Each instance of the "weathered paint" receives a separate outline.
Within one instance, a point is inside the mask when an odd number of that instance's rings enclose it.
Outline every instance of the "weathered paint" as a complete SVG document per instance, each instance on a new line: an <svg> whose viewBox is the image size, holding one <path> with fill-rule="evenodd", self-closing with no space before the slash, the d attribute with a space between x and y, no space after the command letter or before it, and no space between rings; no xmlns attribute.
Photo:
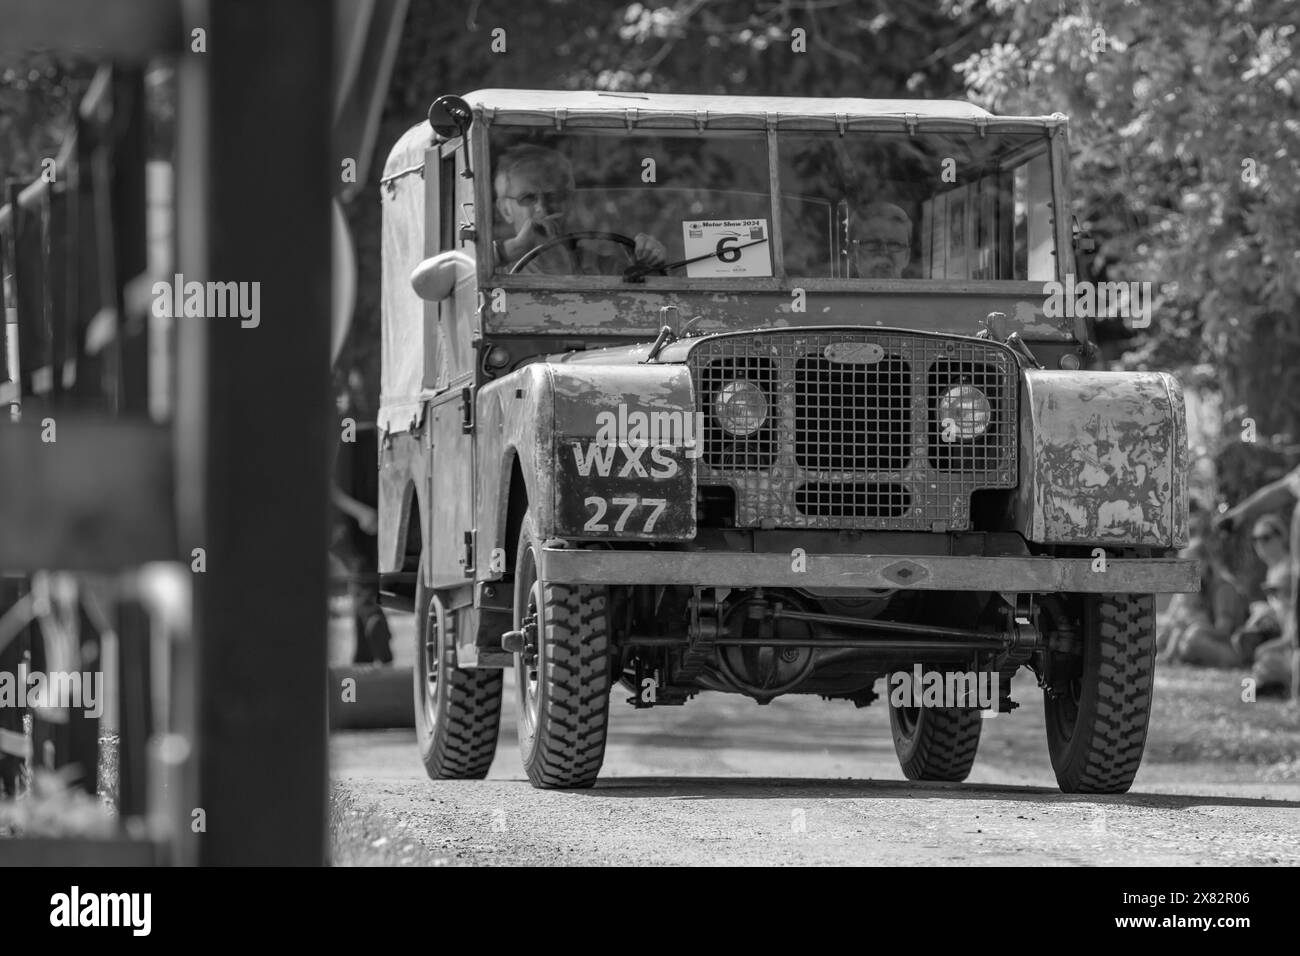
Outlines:
<svg viewBox="0 0 1300 956"><path fill-rule="evenodd" d="M466 583L468 562L463 536L475 528L474 499L471 493L475 476L473 436L463 430L463 404L460 392L449 392L430 402L426 417L428 438L429 476L425 515L424 540L434 545L427 550L426 563L431 585L436 588L455 587Z"/></svg>
<svg viewBox="0 0 1300 956"><path fill-rule="evenodd" d="M556 433L563 437L588 437L594 435L601 414L619 409L619 405L650 410L693 412L693 392L688 369L678 365L617 365L557 364L549 366L554 392Z"/></svg>
<svg viewBox="0 0 1300 956"><path fill-rule="evenodd" d="M379 442L378 523L378 564L380 573L401 571L410 521L420 521L420 516L429 513L422 503L428 475L428 461L422 424L412 430L381 434Z"/></svg>
<svg viewBox="0 0 1300 956"><path fill-rule="evenodd" d="M683 323L692 319L692 333L806 326L856 326L975 335L991 311L1007 314L1007 332L1019 332L1025 340L1064 343L1073 342L1070 320L1045 317L1041 283L1002 283L992 292L988 283L921 280L787 280L756 279L726 288L672 288L627 284L603 277L545 276L549 289L536 289L537 278L500 276L492 281L503 290L504 311L483 313L483 334L489 338L500 335L603 336L613 332L652 340L661 327L660 308L676 307ZM804 311L794 311L794 287L802 288Z"/></svg>
<svg viewBox="0 0 1300 956"><path fill-rule="evenodd" d="M545 538L554 536L554 523L550 504L554 497L553 411L551 378L544 363L533 363L483 385L477 393L475 439L477 465L474 488L476 520L476 578L481 581L499 579L503 574L493 570L492 552L502 548L513 562L516 542L506 539L511 473L517 460L538 532Z"/></svg>
<svg viewBox="0 0 1300 956"><path fill-rule="evenodd" d="M1174 451L1177 456L1172 477L1172 504L1175 521L1173 546L1181 548L1189 543L1188 515L1189 503L1189 487L1188 478L1191 466L1184 394L1181 385L1171 376L1166 376L1171 404L1171 415L1175 425Z"/></svg>
<svg viewBox="0 0 1300 956"><path fill-rule="evenodd" d="M537 362L483 385L476 400L475 454L476 578L482 581L499 579L502 575L491 570L493 548L512 550L516 543L507 539L510 475L518 460L536 530L543 539L554 537L603 537L582 529L589 515L581 509L588 495L670 497L677 507L666 511L652 534L633 534L629 528L618 538L637 537L648 540L686 540L695 534L695 463L680 452L669 455L680 466L674 479L575 477L573 445L596 439L600 411L617 413L620 403L630 411L693 413L694 399L689 372L681 366L603 366Z"/></svg>
<svg viewBox="0 0 1300 956"><path fill-rule="evenodd" d="M1118 586L1149 593L1190 592L1200 588L1198 563L1190 559L1115 559L1106 575L1095 573L1089 558L1005 557L909 556L868 554L809 554L803 566L793 569L787 553L677 551L544 549L543 572L552 579L584 584L643 584L818 588L834 593L835 589L895 589L904 583L908 590L1044 593L1108 593Z"/></svg>
<svg viewBox="0 0 1300 956"><path fill-rule="evenodd" d="M1033 542L1173 547L1185 539L1187 446L1180 386L1165 373L1027 370L1024 374L1021 425L1021 483L1015 506L1015 526Z"/></svg>
<svg viewBox="0 0 1300 956"><path fill-rule="evenodd" d="M688 540L694 537L696 524L696 490L694 452L703 437L695 419L694 395L689 370L682 366L557 364L549 366L554 397L555 501L556 533L563 536L655 540ZM602 430L602 419L669 420L677 433L661 437L672 439L650 447L598 447L596 441ZM614 506L614 499L661 500L666 504L656 512L652 506L632 506L620 533L615 533L616 523L624 519L624 505ZM591 456L604 452L612 467L602 476ZM611 503L608 511L588 503L592 497Z"/></svg>

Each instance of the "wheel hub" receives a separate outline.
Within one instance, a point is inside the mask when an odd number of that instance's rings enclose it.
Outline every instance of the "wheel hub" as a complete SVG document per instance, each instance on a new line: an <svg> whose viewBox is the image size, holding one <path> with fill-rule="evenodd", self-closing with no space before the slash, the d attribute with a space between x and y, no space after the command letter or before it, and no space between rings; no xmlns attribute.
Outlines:
<svg viewBox="0 0 1300 956"><path fill-rule="evenodd" d="M528 615L523 619L520 629L522 640L522 646L520 650L524 663L529 666L535 666L538 656L537 636L538 632L538 615L534 612Z"/></svg>

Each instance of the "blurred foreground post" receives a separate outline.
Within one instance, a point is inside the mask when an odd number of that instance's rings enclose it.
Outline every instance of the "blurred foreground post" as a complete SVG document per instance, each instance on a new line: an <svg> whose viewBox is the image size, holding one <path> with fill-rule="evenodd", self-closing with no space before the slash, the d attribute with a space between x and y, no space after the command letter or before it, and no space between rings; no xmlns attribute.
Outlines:
<svg viewBox="0 0 1300 956"><path fill-rule="evenodd" d="M206 28L206 52L182 51L179 66L178 141L179 267L186 280L258 283L257 316L179 320L178 452L182 553L203 547L206 571L195 575L195 621L200 675L198 787L206 831L197 837L198 862L208 865L325 863L326 747L326 564L329 460L330 160L332 4L311 0L223 0L189 7L186 29Z"/></svg>

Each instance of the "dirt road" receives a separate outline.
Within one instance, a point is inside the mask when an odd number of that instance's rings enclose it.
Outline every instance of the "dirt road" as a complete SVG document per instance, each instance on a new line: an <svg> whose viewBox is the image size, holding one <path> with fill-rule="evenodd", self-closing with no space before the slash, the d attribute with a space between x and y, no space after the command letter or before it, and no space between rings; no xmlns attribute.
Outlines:
<svg viewBox="0 0 1300 956"><path fill-rule="evenodd" d="M615 690L604 771L594 790L546 793L531 788L521 770L514 727L513 682L509 683L497 756L486 782L433 782L423 774L411 731L338 732L332 743L334 853L338 863L683 865L884 864L1300 864L1300 712L1278 701L1242 702L1237 672L1170 669L1160 674L1147 756L1131 794L1119 797L1066 796L1057 791L1047 756L1040 696L1025 671L1017 677L1014 696L1022 708L984 723L979 759L967 784L917 784L905 781L894 757L886 709L798 697L782 698L763 708L744 698L705 693L684 707L634 711ZM398 621L398 644L409 661L408 621Z"/></svg>

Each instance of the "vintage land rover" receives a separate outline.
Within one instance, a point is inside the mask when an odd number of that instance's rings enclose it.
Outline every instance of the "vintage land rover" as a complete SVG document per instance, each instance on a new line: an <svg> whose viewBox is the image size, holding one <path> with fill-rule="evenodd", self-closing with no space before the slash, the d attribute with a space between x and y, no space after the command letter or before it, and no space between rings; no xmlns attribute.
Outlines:
<svg viewBox="0 0 1300 956"><path fill-rule="evenodd" d="M408 590L417 616L416 715L422 760L432 778L483 777L495 756L506 667L515 669L520 748L528 778L539 788L591 786L602 765L611 692L621 683L635 708L683 704L704 690L743 694L764 705L782 694L813 694L863 707L884 695L899 761L911 780L963 780L971 770L984 717L1011 711L1010 675L1028 666L1044 692L1049 757L1063 791L1124 792L1132 784L1144 747L1153 690L1155 593L1196 589L1196 565L1171 555L1187 541L1187 444L1181 387L1168 374L1101 371L1088 298L1075 299L1079 234L1070 210L1065 116L1001 117L961 102L486 90L439 99L390 152L382 182L383 313L379 552L388 587ZM918 694L896 698L881 678L903 672ZM991 701L975 699L971 675L998 689Z"/></svg>

